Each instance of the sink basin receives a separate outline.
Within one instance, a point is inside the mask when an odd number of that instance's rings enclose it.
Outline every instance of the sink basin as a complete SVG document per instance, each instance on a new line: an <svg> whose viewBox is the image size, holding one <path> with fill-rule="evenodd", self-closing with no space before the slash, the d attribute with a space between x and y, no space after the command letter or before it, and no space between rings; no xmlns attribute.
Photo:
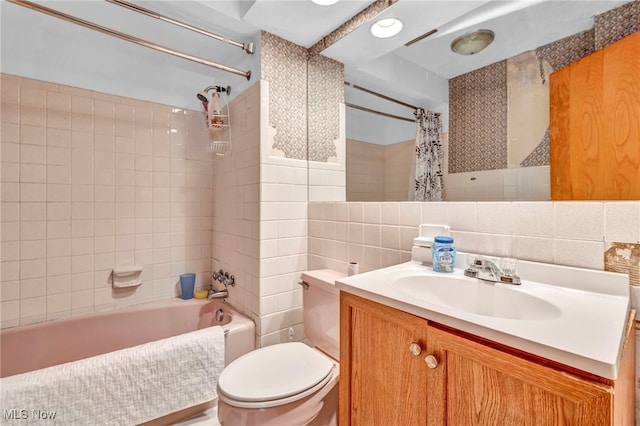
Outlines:
<svg viewBox="0 0 640 426"><path fill-rule="evenodd" d="M559 318L562 312L554 304L520 290L518 286L511 286L507 284L497 284L460 276L444 275L440 276L424 275L412 275L397 279L394 286L398 291L432 304L439 305L470 313L498 318L518 320L541 320Z"/></svg>

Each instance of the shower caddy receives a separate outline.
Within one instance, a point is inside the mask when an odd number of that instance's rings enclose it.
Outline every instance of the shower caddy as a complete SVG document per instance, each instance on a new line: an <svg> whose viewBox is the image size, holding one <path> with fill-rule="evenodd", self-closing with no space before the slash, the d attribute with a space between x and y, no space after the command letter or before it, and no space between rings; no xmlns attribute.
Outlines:
<svg viewBox="0 0 640 426"><path fill-rule="evenodd" d="M197 94L197 97L202 103L205 114L207 130L210 141L207 151L212 153L216 156L221 157L229 156L231 153L231 142L230 121L229 106L227 101L221 96L224 92L229 97L231 89L230 85L226 87L212 85ZM213 93L209 97L209 92Z"/></svg>

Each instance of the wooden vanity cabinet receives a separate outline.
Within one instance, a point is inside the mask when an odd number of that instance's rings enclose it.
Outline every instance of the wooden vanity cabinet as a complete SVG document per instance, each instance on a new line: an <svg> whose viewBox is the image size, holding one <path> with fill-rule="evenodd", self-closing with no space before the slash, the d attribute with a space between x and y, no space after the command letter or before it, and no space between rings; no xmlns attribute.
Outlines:
<svg viewBox="0 0 640 426"><path fill-rule="evenodd" d="M430 322L422 318L341 291L341 367L339 419L341 426L352 425L372 426L449 425L471 426L476 425L634 425L634 411L635 335L630 327L619 379L614 381L573 371L565 371L559 365L485 341Z"/></svg>

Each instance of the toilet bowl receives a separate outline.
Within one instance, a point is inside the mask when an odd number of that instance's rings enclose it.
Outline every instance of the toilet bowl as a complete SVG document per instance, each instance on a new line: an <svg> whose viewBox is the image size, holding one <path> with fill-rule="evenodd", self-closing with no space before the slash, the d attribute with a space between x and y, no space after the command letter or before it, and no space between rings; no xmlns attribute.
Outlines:
<svg viewBox="0 0 640 426"><path fill-rule="evenodd" d="M218 383L218 418L222 426L251 425L260 426L337 425L339 366L339 293L334 286L335 279L345 275L329 270L319 270L302 273L304 326L306 338L314 347L298 342L283 343L264 347L246 354L228 365L220 376Z"/></svg>

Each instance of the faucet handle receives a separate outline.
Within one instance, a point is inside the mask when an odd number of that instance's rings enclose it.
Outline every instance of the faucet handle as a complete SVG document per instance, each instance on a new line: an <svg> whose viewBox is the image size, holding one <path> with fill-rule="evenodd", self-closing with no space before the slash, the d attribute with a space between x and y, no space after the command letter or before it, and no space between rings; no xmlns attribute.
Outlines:
<svg viewBox="0 0 640 426"><path fill-rule="evenodd" d="M500 268L504 276L510 277L517 276L517 266L518 262L517 259L511 258L502 258L500 261Z"/></svg>

